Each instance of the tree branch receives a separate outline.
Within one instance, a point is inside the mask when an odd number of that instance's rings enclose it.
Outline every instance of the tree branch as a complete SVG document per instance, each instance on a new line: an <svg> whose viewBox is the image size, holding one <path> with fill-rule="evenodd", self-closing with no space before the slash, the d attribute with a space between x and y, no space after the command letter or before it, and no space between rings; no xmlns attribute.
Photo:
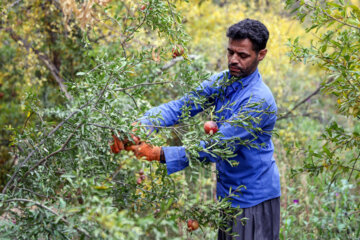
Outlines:
<svg viewBox="0 0 360 240"><path fill-rule="evenodd" d="M86 237L90 238L90 236L88 232L81 228L75 226L71 226L70 222L68 222L65 218L61 216L56 212L48 207L38 202L32 200L19 198L16 198L7 200L3 201L5 202L13 202L17 201L24 202L32 203L46 210L59 217L61 217L60 220L66 224L72 227L77 231L80 233L84 234Z"/></svg>
<svg viewBox="0 0 360 240"><path fill-rule="evenodd" d="M297 108L303 104L314 96L318 94L323 86L320 85L316 90L298 103L290 110L283 115L277 118L277 121L280 120L287 118L288 118L291 113Z"/></svg>
<svg viewBox="0 0 360 240"><path fill-rule="evenodd" d="M16 1L9 5L7 9L8 10L23 0L16 0Z"/></svg>
<svg viewBox="0 0 360 240"><path fill-rule="evenodd" d="M155 85L160 84L165 84L172 83L172 81L163 81L165 82L160 82L146 83L138 84L125 88L118 88L113 90L118 91L124 91L126 90L135 88L143 86Z"/></svg>
<svg viewBox="0 0 360 240"><path fill-rule="evenodd" d="M65 83L64 79L61 77L59 72L55 65L52 63L48 56L36 49L29 43L24 39L14 32L12 28L5 28L5 31L9 33L11 38L16 42L20 41L25 48L29 51L30 49L37 55L38 59L42 61L56 81L59 85L62 92L63 91L65 95L68 100L72 100L72 96L67 92L67 88L64 83Z"/></svg>
<svg viewBox="0 0 360 240"><path fill-rule="evenodd" d="M170 68L176 64L176 63L185 59L184 57L180 56L181 57L177 57L168 62L163 66L161 67L161 71L164 71ZM191 59L195 59L199 56L195 55L188 55L188 58Z"/></svg>
<svg viewBox="0 0 360 240"><path fill-rule="evenodd" d="M64 150L66 146L70 141L75 134L77 129L83 125L83 123L81 123L73 130L75 131L71 133L61 147L57 150L53 152L39 161L31 168L24 174L22 178L24 178L31 172L36 168L45 162L50 158L60 152L64 151Z"/></svg>
<svg viewBox="0 0 360 240"><path fill-rule="evenodd" d="M325 15L329 18L340 23L341 24L354 28L360 30L360 27L358 27L354 25L349 24L338 19L334 17L329 14L324 10L320 7L313 6L305 2L304 5L310 8L314 11L318 10L317 9L317 8Z"/></svg>
<svg viewBox="0 0 360 240"><path fill-rule="evenodd" d="M99 124L93 123L87 123L87 125L89 125L101 128L108 129L115 131L117 129L112 127L106 126L104 126Z"/></svg>
<svg viewBox="0 0 360 240"><path fill-rule="evenodd" d="M170 0L167 0L168 6L172 16L174 23L175 27L177 27L177 22L171 7L171 5L169 1Z"/></svg>
<svg viewBox="0 0 360 240"><path fill-rule="evenodd" d="M327 17L340 23L341 24L348 26L352 28L354 28L360 30L360 27L358 27L354 25L349 24L338 19L330 15L323 10L321 10Z"/></svg>
<svg viewBox="0 0 360 240"><path fill-rule="evenodd" d="M55 197L47 196L37 193L29 189L23 188L19 188L19 190L23 190L31 193L39 197L45 198L47 199L51 198L49 199L56 199Z"/></svg>
<svg viewBox="0 0 360 240"><path fill-rule="evenodd" d="M277 120L281 120L289 117L290 114L296 109L310 99L314 96L317 95L324 86L325 85L320 85L317 89L305 98L299 102L290 110L283 115L279 114L281 116L277 118ZM333 81L333 78L331 78L325 83L327 84Z"/></svg>
<svg viewBox="0 0 360 240"><path fill-rule="evenodd" d="M360 151L355 161L354 162L352 169L349 176L348 181L350 181L352 175L354 170L357 170L355 168L356 164L359 159L360 155Z"/></svg>
<svg viewBox="0 0 360 240"><path fill-rule="evenodd" d="M89 101L83 105L77 110L73 112L64 120L55 127L36 147L26 158L19 166L15 171L3 189L2 192L3 194L8 189L10 185L14 180L18 173L19 169L27 163L30 159L33 154L37 151L37 147L38 147L45 143L46 140L53 134L65 123L71 118L78 113L84 108L90 105L92 101ZM109 84L111 77L108 82L102 91L99 93L98 98L93 105L91 109L94 109L96 105L100 100L102 98L105 91L109 85ZM59 152L65 150L63 149L59 149L51 154L44 158L36 164L36 166L31 169L31 170L40 165L40 164ZM71 139L74 133L72 134L71 134L67 140L68 141L63 144L63 148L67 143ZM83 124L79 124L76 128L75 130L82 125ZM112 84L116 79L115 79L110 83ZM29 170L26 174L28 174Z"/></svg>
<svg viewBox="0 0 360 240"><path fill-rule="evenodd" d="M37 151L37 147L38 147L45 143L47 139L51 136L65 123L71 118L75 115L80 112L80 110L89 105L89 103L86 103L77 110L71 113L66 119L61 122L44 138L30 154L26 157L24 161L20 163L18 167L13 174L10 179L5 186L2 191L3 195L10 185L14 180L18 173L19 169L27 163L33 154Z"/></svg>

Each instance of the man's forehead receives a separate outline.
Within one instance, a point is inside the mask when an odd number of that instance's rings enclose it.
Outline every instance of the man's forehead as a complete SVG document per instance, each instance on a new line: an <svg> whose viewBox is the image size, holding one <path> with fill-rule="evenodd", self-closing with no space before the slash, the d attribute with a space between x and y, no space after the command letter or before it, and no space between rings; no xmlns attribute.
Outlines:
<svg viewBox="0 0 360 240"><path fill-rule="evenodd" d="M252 42L248 39L231 39L230 37L228 44L228 49L238 52L244 52L249 53L253 51L253 49Z"/></svg>

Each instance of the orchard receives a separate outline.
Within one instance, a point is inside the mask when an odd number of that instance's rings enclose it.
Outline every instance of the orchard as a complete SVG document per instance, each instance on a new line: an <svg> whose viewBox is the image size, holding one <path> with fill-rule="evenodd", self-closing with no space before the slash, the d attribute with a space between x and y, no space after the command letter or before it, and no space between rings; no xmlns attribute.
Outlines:
<svg viewBox="0 0 360 240"><path fill-rule="evenodd" d="M360 115L360 63L359 58L360 16L359 1L261 1L181 1L163 0L119 1L103 0L15 1L5 0L0 5L0 125L0 239L217 239L218 230L226 230L228 221L237 217L239 210L230 207L232 198L247 186L237 186L223 199L216 198L216 184L218 173L213 163L201 162L200 150L234 165L232 147L235 142L247 148L266 147L244 139L231 139L224 143L219 126L230 123L243 128L252 134L263 131L255 126L261 120L248 113L265 114L250 104L236 120L229 122L218 117L222 112L231 111L232 105L217 109L211 107L192 118L190 109L184 107L179 122L172 126L148 125L140 121L150 108L188 95L213 74L228 69L226 29L232 24L246 18L259 19L268 27L270 34L267 57L259 66L264 81L272 91L278 108L275 130L269 133L273 136L275 161L279 165L281 188L281 210L280 239L359 239ZM189 165L185 170L170 174L162 159L163 152L160 146L185 146ZM206 106L206 99L201 96L188 100ZM201 142L210 143L204 150Z"/></svg>

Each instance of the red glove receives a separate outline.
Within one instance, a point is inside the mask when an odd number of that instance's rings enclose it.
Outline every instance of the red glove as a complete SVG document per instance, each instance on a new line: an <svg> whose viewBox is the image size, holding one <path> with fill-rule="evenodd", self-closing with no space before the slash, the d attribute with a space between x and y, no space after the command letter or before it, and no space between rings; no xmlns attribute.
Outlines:
<svg viewBox="0 0 360 240"><path fill-rule="evenodd" d="M133 134L130 134L132 139L132 141L126 138L123 140L123 144L126 146L130 146L135 144L136 145L140 144L141 142L140 138Z"/></svg>
<svg viewBox="0 0 360 240"><path fill-rule="evenodd" d="M162 153L162 151L161 147L155 146L153 146L144 142L140 142L140 144L136 145L132 145L125 148L125 150L134 152L135 156L139 159L143 157L145 157L147 161L160 161Z"/></svg>
<svg viewBox="0 0 360 240"><path fill-rule="evenodd" d="M112 145L110 145L111 151L112 153L117 154L122 150L126 149L124 147L124 143L114 134L112 135L113 139L114 140Z"/></svg>
<svg viewBox="0 0 360 240"><path fill-rule="evenodd" d="M122 150L126 149L123 147L125 146L129 146L134 144L139 144L141 139L132 133L129 135L131 135L132 141L126 138L122 141L114 134L112 135L113 139L113 143L111 146L110 144L111 151L112 153L117 154ZM133 131L134 133L139 130L135 128ZM131 125L135 126L136 124L136 122L135 122ZM109 143L111 144L111 142Z"/></svg>

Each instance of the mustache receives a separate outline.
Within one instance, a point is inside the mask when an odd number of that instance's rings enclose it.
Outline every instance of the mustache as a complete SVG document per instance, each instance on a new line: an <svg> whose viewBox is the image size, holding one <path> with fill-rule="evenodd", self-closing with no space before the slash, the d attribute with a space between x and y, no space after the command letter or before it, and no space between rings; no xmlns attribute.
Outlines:
<svg viewBox="0 0 360 240"><path fill-rule="evenodd" d="M242 73L243 69L239 67L235 64L228 64L228 68L234 68L241 71Z"/></svg>

